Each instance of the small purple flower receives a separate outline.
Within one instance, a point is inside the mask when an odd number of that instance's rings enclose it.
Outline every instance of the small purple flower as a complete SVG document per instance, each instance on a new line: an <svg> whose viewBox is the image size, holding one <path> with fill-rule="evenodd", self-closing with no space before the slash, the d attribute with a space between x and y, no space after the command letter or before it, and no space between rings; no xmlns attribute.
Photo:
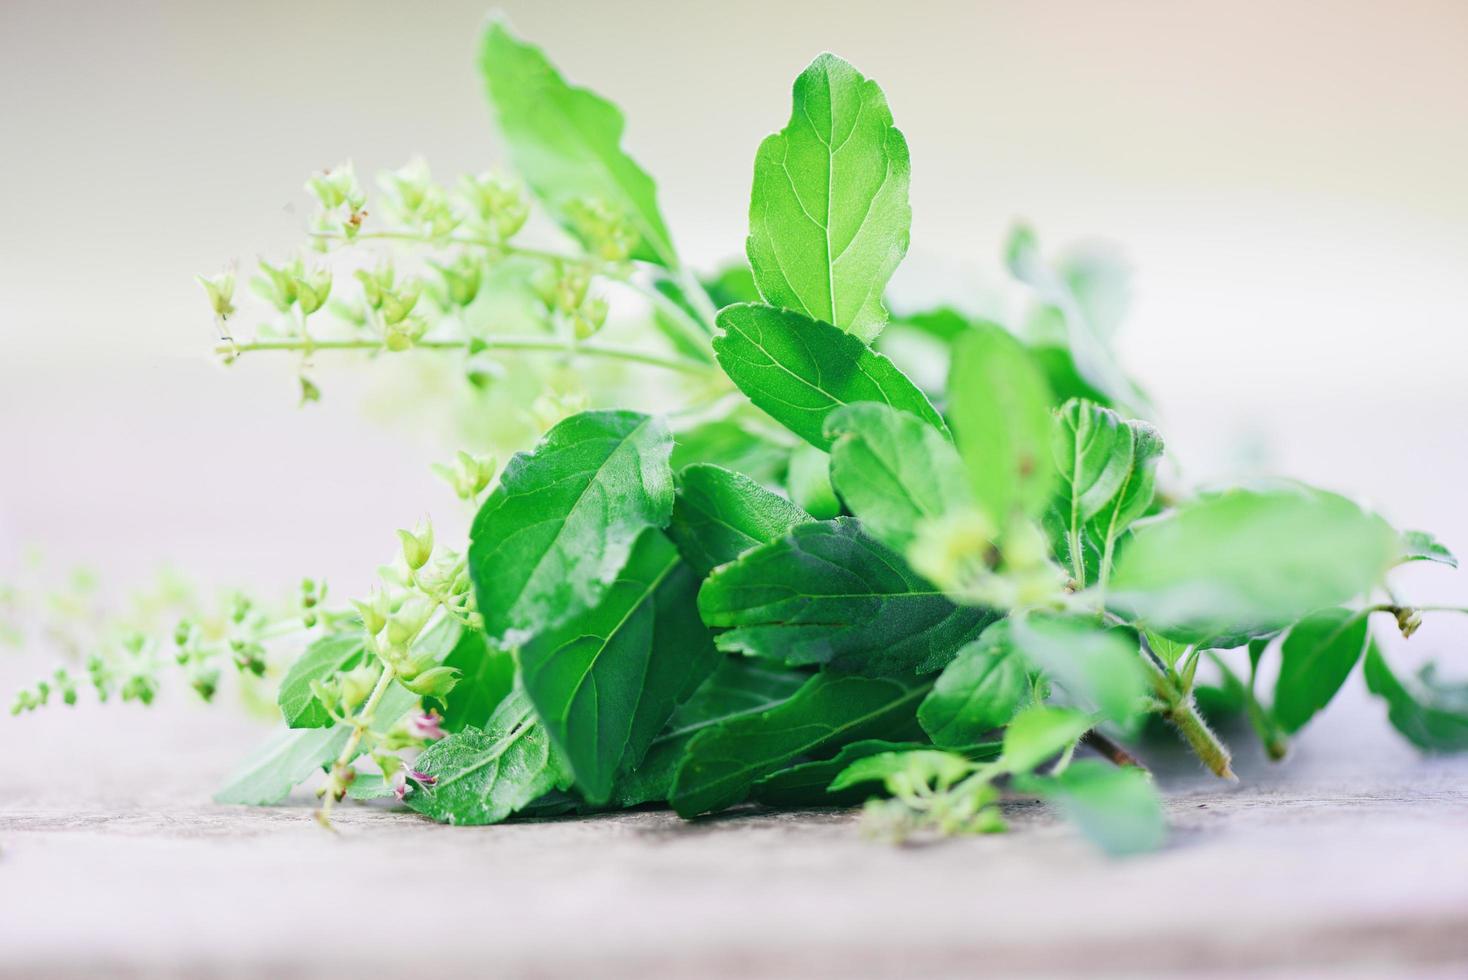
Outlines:
<svg viewBox="0 0 1468 980"><path fill-rule="evenodd" d="M414 769L412 769L407 772L408 777L425 787L430 787L436 784L437 780L436 776Z"/></svg>
<svg viewBox="0 0 1468 980"><path fill-rule="evenodd" d="M408 729L416 737L430 741L434 741L444 738L447 733L441 727L443 719L436 711L408 717Z"/></svg>

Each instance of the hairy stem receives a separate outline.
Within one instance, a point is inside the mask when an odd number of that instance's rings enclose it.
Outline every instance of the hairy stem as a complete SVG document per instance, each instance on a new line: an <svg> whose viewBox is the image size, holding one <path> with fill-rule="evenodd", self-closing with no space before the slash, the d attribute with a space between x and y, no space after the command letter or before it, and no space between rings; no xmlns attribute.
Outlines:
<svg viewBox="0 0 1468 980"><path fill-rule="evenodd" d="M1093 729L1084 735L1081 741L1118 767L1129 767L1147 770L1146 766L1122 746L1097 730Z"/></svg>
<svg viewBox="0 0 1468 980"><path fill-rule="evenodd" d="M478 349L531 351L594 356L629 361L692 374L708 374L710 366L688 358L664 355L653 352L593 341L571 342L553 338L504 336L476 340L426 340L415 342L414 348L432 350L467 350L472 346ZM244 353L262 351L292 351L309 353L320 350L345 350L382 351L387 349L380 340L268 340L221 344L214 349L218 356L230 358Z"/></svg>
<svg viewBox="0 0 1468 980"><path fill-rule="evenodd" d="M331 770L334 777L343 772L351 763L355 757L363 736L372 722L376 708L390 686L396 674L392 665L384 662L382 671L373 689L353 720L351 734ZM335 795L329 791L323 796L322 804L316 815L319 822L330 828L329 813L336 800Z"/></svg>
<svg viewBox="0 0 1468 980"><path fill-rule="evenodd" d="M1154 692L1162 703L1161 716L1174 727L1208 769L1217 776L1229 780L1237 779L1231 768L1231 753L1212 731L1198 712L1191 692L1183 689L1172 674L1156 657L1143 639L1143 662L1147 665Z"/></svg>

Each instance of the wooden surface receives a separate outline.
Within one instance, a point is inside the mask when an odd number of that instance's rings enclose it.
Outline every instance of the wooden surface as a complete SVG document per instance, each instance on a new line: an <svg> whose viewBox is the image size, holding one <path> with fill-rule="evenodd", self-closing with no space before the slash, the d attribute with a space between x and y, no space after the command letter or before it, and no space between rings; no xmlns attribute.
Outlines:
<svg viewBox="0 0 1468 980"><path fill-rule="evenodd" d="M227 710L111 708L6 719L8 788L0 810L0 973L7 975L533 976L560 977L1111 975L1468 975L1468 760L1423 760L1394 738L1375 707L1364 703L1327 715L1286 764L1272 767L1242 751L1236 787L1206 780L1166 750L1151 751L1169 798L1171 841L1161 853L1123 861L1104 860L1037 804L1018 801L1008 807L1012 834L898 848L864 839L853 812L748 813L688 824L665 812L515 824L493 828L445 828L380 806L343 806L335 837L314 826L308 801L261 811L212 805L207 795L257 732Z"/></svg>

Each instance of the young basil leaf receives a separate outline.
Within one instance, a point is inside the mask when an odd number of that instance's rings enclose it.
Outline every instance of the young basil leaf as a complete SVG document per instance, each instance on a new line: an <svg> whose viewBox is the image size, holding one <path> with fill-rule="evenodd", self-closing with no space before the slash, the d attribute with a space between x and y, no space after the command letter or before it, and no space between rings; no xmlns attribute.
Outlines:
<svg viewBox="0 0 1468 980"><path fill-rule="evenodd" d="M751 789L751 799L767 806L789 808L857 805L877 794L872 787L863 785L837 791L830 788L833 781L844 773L856 761L880 754L931 750L931 746L917 742L894 742L882 740L866 740L846 745L832 758L801 762L760 779ZM998 757L999 745L996 741L954 748L971 761L989 761Z"/></svg>
<svg viewBox="0 0 1468 980"><path fill-rule="evenodd" d="M1166 823L1161 799L1149 775L1143 770L1130 766L1117 767L1100 759L1075 760L1059 775L1027 778L1021 781L1018 788L1035 793L1056 807L1089 839L1109 855L1118 856L1149 852L1161 846L1166 839Z"/></svg>
<svg viewBox="0 0 1468 980"><path fill-rule="evenodd" d="M1044 379L1021 344L1000 327L979 325L955 342L950 372L948 414L952 421L957 447L967 469L975 499L997 528L1006 528L1016 511L1032 516L1039 514L1050 500L1055 470L1051 449L1051 398Z"/></svg>
<svg viewBox="0 0 1468 980"><path fill-rule="evenodd" d="M1162 517L1139 524L1117 562L1108 597L1113 607L1146 627L1175 639L1229 649L1284 627L1323 607L1342 604L1376 586L1401 553L1397 535L1380 517L1335 494L1296 486L1277 490L1235 490L1204 497Z"/></svg>
<svg viewBox="0 0 1468 980"><path fill-rule="evenodd" d="M973 498L963 464L949 439L921 419L883 404L862 403L841 408L827 418L825 432L832 439L830 479L846 504L861 521L865 532L901 554L914 539L918 523L974 507Z"/></svg>
<svg viewBox="0 0 1468 980"><path fill-rule="evenodd" d="M454 647L442 662L444 666L459 669L460 675L452 690L442 699L444 703L442 727L451 733L468 727L483 728L499 704L514 689L515 661L511 654L491 646L481 631L464 627Z"/></svg>
<svg viewBox="0 0 1468 980"><path fill-rule="evenodd" d="M524 693L518 689L503 701L483 730L469 727L435 742L417 758L414 768L434 778L433 785L416 788L405 800L412 809L439 821L463 826L498 823L552 790L570 785L570 772Z"/></svg>
<svg viewBox="0 0 1468 980"><path fill-rule="evenodd" d="M752 402L804 440L825 451L831 446L822 429L827 416L842 405L869 401L885 403L918 416L939 429L946 429L942 419L920 390L884 356L869 349L860 340L827 323L807 318L799 313L758 304L737 304L720 311L717 322L724 332L713 340L716 358L727 374Z"/></svg>
<svg viewBox="0 0 1468 980"><path fill-rule="evenodd" d="M588 209L608 208L635 230L639 238L631 256L677 269L679 262L656 201L655 182L620 147L625 120L617 107L587 89L569 86L537 47L518 41L498 19L490 24L481 43L480 68L513 164L551 214L565 228L594 248L597 244L587 232Z"/></svg>
<svg viewBox="0 0 1468 980"><path fill-rule="evenodd" d="M1102 629L1085 620L1048 615L1034 614L1009 621L1008 638L1014 649L1026 660L1043 671L1079 705L1119 724L1128 725L1141 712L1148 683L1135 639L1125 631Z"/></svg>
<svg viewBox="0 0 1468 980"><path fill-rule="evenodd" d="M809 679L810 675L742 657L726 657L694 694L676 708L664 729L653 741L640 764L619 777L612 796L616 805L624 808L667 799L672 787L674 776L690 741L700 732L729 720L769 710L789 700Z"/></svg>
<svg viewBox="0 0 1468 980"><path fill-rule="evenodd" d="M904 739L918 732L913 712L932 684L908 678L872 678L823 671L809 679L796 694L774 708L721 723L698 734L691 742L676 775L669 803L685 818L730 807L745 799L755 781L788 765L792 759L866 739Z"/></svg>
<svg viewBox="0 0 1468 980"><path fill-rule="evenodd" d="M1276 684L1273 708L1275 718L1288 734L1298 731L1335 696L1371 641L1366 613L1332 607L1310 615L1292 627L1282 643L1280 672Z"/></svg>
<svg viewBox="0 0 1468 980"><path fill-rule="evenodd" d="M986 629L979 639L963 647L938 678L932 691L919 708L918 719L931 739L939 746L952 747L974 744L985 734L1008 723L1015 714L1030 698L1031 688L1025 662L1014 650L1009 638L1009 620L1002 620Z"/></svg>
<svg viewBox="0 0 1468 980"><path fill-rule="evenodd" d="M1034 705L1019 712L1006 727L1003 738L1000 763L1009 773L1027 773L1060 753L1077 741L1095 725L1092 718L1084 712L1069 708L1059 708Z"/></svg>
<svg viewBox="0 0 1468 980"><path fill-rule="evenodd" d="M487 636L502 645L514 645L596 606L624 565L635 541L646 528L666 526L672 511L671 436L661 419L630 412L598 411L571 416L552 428L531 453L517 453L506 466L497 485L478 512L471 533L468 562Z"/></svg>
<svg viewBox="0 0 1468 980"><path fill-rule="evenodd" d="M1462 685L1450 686L1435 682L1430 665L1424 668L1419 683L1409 686L1393 674L1376 644L1371 642L1366 651L1364 673L1369 691L1387 702L1389 719L1394 727L1411 742L1424 751L1446 753L1468 751L1468 691Z"/></svg>
<svg viewBox="0 0 1468 980"><path fill-rule="evenodd" d="M824 520L834 518L841 514L842 507L832 486L829 474L830 462L828 454L810 445L801 445L792 449L785 482L793 500L814 518Z"/></svg>
<svg viewBox="0 0 1468 980"><path fill-rule="evenodd" d="M797 526L779 540L762 546L713 571L699 592L699 609L709 627L729 630L715 639L721 650L739 651L793 665L820 664L869 675L933 672L945 666L960 647L976 637L996 616L990 610L955 605L944 594L911 570L899 556L860 532L858 523L847 517Z"/></svg>
<svg viewBox="0 0 1468 980"><path fill-rule="evenodd" d="M1095 276L1088 280L1067 276L1067 270L1053 270L1042 258L1034 232L1028 226L1020 225L1013 230L1005 248L1006 263L1014 276L1035 290L1042 301L1055 309L1065 328L1066 340L1076 368L1086 383L1102 393L1109 402L1135 414L1150 415L1150 407L1145 396L1120 368L1110 347L1109 335L1120 313L1105 305L1115 298L1113 286L1100 284Z"/></svg>
<svg viewBox="0 0 1468 980"><path fill-rule="evenodd" d="M787 498L767 489L742 474L710 464L694 464L679 472L672 518L668 532L686 561L701 576L707 576L712 569L733 560L752 548L776 539L795 526L812 520L811 516Z"/></svg>
<svg viewBox="0 0 1468 980"><path fill-rule="evenodd" d="M745 475L765 485L774 485L783 482L789 451L796 440L752 406L746 404L743 411L697 424L687 429L675 432L675 443L670 462L674 471L680 471L691 465L705 463L718 465Z"/></svg>
<svg viewBox="0 0 1468 980"><path fill-rule="evenodd" d="M830 792L837 793L868 783L881 782L889 789L900 791L903 786L933 786L940 790L945 789L972 772L970 761L958 753L925 747L912 750L884 752L857 760L839 773L829 786Z"/></svg>
<svg viewBox="0 0 1468 980"><path fill-rule="evenodd" d="M310 688L313 681L324 682L334 674L349 669L361 660L364 650L362 631L358 628L348 633L325 636L312 643L290 667L280 684L277 700L287 727L295 729L331 727L336 722Z"/></svg>
<svg viewBox="0 0 1468 980"><path fill-rule="evenodd" d="M625 568L598 605L558 627L540 632L518 650L524 688L549 734L568 761L578 789L592 805L607 801L620 768L636 766L679 702L688 697L716 666L718 657L709 634L699 617L696 602L698 580L663 533L650 529L638 540Z"/></svg>
<svg viewBox="0 0 1468 980"><path fill-rule="evenodd" d="M1422 531L1408 530L1401 533L1403 555L1402 562L1421 561L1429 561L1446 565L1455 569L1459 566L1455 555L1432 534Z"/></svg>
<svg viewBox="0 0 1468 980"><path fill-rule="evenodd" d="M881 88L836 56L823 53L795 80L792 117L786 128L763 141L756 158L747 253L761 295L772 305L789 308L847 331L870 343L887 319L881 301L886 284L908 249L911 212L908 201L909 157L905 139L895 127Z"/></svg>

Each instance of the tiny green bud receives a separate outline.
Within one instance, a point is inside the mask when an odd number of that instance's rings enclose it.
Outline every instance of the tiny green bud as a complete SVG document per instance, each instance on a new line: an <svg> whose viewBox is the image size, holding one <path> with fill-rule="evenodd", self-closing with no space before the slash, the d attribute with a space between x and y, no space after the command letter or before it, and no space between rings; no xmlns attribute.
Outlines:
<svg viewBox="0 0 1468 980"><path fill-rule="evenodd" d="M389 351L400 352L411 349L426 334L427 322L416 314L396 323L391 323L387 326L384 336L384 345Z"/></svg>
<svg viewBox="0 0 1468 980"><path fill-rule="evenodd" d="M357 609L368 635L375 636L381 632L386 624L388 613L388 598L385 592L379 589L374 591L371 597L366 601L352 600L353 606Z"/></svg>
<svg viewBox="0 0 1468 980"><path fill-rule="evenodd" d="M235 288L235 276L233 271L226 271L213 277L197 277L206 292L212 311L221 319L226 319L236 311L232 301Z"/></svg>
<svg viewBox="0 0 1468 980"><path fill-rule="evenodd" d="M332 274L330 269L322 267L305 271L296 277L295 290L297 300L303 313L309 315L320 309L326 302L330 295L332 284Z"/></svg>
<svg viewBox="0 0 1468 980"><path fill-rule="evenodd" d="M251 285L254 290L282 312L288 312L297 300L296 288L299 280L303 273L302 264L298 259L280 266L274 266L262 259L259 264L260 270L265 275L252 278Z"/></svg>
<svg viewBox="0 0 1468 980"><path fill-rule="evenodd" d="M405 650L424 628L434 609L434 605L422 597L414 596L405 601L399 609L389 617L386 627L386 635L389 643L394 649Z"/></svg>
<svg viewBox="0 0 1468 980"><path fill-rule="evenodd" d="M345 710L354 710L367 699L377 682L379 675L378 668L364 664L340 675L339 687L341 703Z"/></svg>
<svg viewBox="0 0 1468 980"><path fill-rule="evenodd" d="M423 283L415 278L407 281L398 289L387 288L382 290L380 301L377 307L380 311L385 322L390 325L396 324L407 318L417 303L423 291Z"/></svg>
<svg viewBox="0 0 1468 980"><path fill-rule="evenodd" d="M450 692L456 684L460 671L455 668L439 666L422 672L410 680L404 681L404 686L413 693L426 697L442 698Z"/></svg>
<svg viewBox="0 0 1468 980"><path fill-rule="evenodd" d="M373 270L358 269L355 274L363 287L364 296L367 306L374 310L380 309L383 305L385 294L393 288L395 277L395 271L391 263L386 263Z"/></svg>
<svg viewBox="0 0 1468 980"><path fill-rule="evenodd" d="M298 376L298 381L300 388L300 395L298 406L303 406L309 403L321 401L321 389L310 379L303 374Z"/></svg>
<svg viewBox="0 0 1468 980"><path fill-rule="evenodd" d="M397 531L401 544L403 558L409 568L416 571L424 566L431 556L433 548L433 532L431 522L425 521L417 526L413 532L401 529Z"/></svg>

